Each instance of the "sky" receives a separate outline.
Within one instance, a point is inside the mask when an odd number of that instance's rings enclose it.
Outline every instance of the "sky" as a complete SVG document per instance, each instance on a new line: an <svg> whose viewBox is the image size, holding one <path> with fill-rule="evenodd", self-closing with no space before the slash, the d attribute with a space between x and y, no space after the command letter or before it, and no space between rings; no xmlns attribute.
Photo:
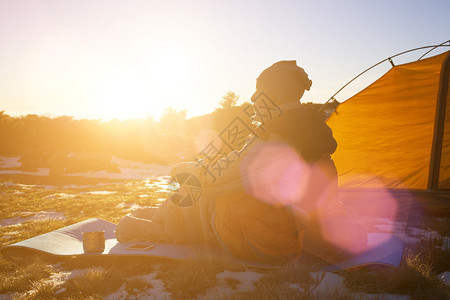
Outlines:
<svg viewBox="0 0 450 300"><path fill-rule="evenodd" d="M12 116L35 114L54 117L64 115L80 118L109 120L152 117L158 119L166 108L172 107L178 110L186 109L188 117L209 113L218 107L220 99L230 90L240 96L240 103L249 100L254 91L257 76L267 67L280 60L296 60L298 65L305 69L313 83L311 90L304 95L302 102L325 102L343 85L366 68L389 56L416 47L439 44L450 39L450 0L417 1L413 0L377 0L253 1L177 1L51 0L0 0L0 110ZM391 67L386 63L354 83L337 95L336 99L341 102L365 87ZM419 58L423 51L393 60L396 64ZM442 53L450 47L433 51L430 55Z"/></svg>

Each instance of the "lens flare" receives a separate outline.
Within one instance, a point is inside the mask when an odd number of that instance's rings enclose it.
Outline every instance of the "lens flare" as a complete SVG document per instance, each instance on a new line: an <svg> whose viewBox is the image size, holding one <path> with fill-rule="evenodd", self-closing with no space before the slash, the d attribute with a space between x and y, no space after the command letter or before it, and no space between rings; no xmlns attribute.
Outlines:
<svg viewBox="0 0 450 300"><path fill-rule="evenodd" d="M274 143L266 143L257 143L251 150L249 154L242 162L240 166L244 181L244 186L248 194L267 203L277 205L297 205L301 200L305 192L309 180L310 168L308 164L302 160L295 150L287 144L278 142Z"/></svg>
<svg viewBox="0 0 450 300"><path fill-rule="evenodd" d="M290 145L280 142L259 142L249 149L248 155L242 160L240 167L245 189L248 194L271 205L281 205L289 207L299 216L308 214L309 224L305 229L304 248L311 253L315 253L323 259L331 263L336 263L375 248L382 247L393 241L395 234L402 230L400 224L407 224L398 220L400 215L405 215L401 219L407 218L408 206L401 206L404 211L399 214L398 199L387 188L380 188L375 191L370 189L344 189L338 190L336 169L332 160L328 159L320 159L315 162L305 162Z"/></svg>
<svg viewBox="0 0 450 300"><path fill-rule="evenodd" d="M391 242L394 236L404 230L405 224L402 220L407 217L409 210L409 206L405 205L402 212L399 212L399 205L395 195L386 188L379 188L375 189L340 189L339 193L342 200L346 207L344 215L333 214L327 211L320 213L318 218L321 234L326 242L350 254L356 255L368 250L379 247ZM374 178L372 179L378 181L379 186L383 186L381 180ZM406 199L412 199L406 195Z"/></svg>

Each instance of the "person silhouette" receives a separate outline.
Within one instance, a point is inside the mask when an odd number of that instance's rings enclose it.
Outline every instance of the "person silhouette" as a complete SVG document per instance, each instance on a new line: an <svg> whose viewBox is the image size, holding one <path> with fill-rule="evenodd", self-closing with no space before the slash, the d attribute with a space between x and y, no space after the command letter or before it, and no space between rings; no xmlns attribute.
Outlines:
<svg viewBox="0 0 450 300"><path fill-rule="evenodd" d="M304 246L326 254L328 260L335 261L342 257L341 253L327 243L324 222L345 212L339 202L337 190L337 172L330 155L336 150L337 144L329 127L317 112L302 105L300 100L305 92L311 88L312 82L304 70L296 65L296 61L279 61L263 71L256 80L256 91L252 97L255 126L244 145L218 160L179 163L171 169L172 178L186 178L195 183L186 185L186 179L180 184L189 190L201 188L201 197L192 202L192 196L166 200L160 207L141 210L126 216L119 222L116 232L117 239L122 242L135 241L156 241L176 243L204 243L216 247L221 247L234 256L255 260L268 261L299 256ZM177 204L187 202L191 204L182 206Z"/></svg>

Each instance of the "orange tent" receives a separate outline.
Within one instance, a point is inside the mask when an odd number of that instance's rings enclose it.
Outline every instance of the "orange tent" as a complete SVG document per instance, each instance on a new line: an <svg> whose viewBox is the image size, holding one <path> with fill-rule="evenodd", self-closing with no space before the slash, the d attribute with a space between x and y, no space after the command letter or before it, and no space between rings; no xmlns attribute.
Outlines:
<svg viewBox="0 0 450 300"><path fill-rule="evenodd" d="M388 188L399 188L411 190L441 190L450 188L450 112L449 93L450 51L425 59L395 66L372 84L340 105L327 121L338 143L338 148L333 156L339 175L339 183L341 187Z"/></svg>

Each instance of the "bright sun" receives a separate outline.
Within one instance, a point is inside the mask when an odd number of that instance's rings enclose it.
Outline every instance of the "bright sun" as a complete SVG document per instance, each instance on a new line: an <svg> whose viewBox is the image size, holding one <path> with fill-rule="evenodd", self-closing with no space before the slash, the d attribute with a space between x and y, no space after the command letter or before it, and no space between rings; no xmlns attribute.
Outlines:
<svg viewBox="0 0 450 300"><path fill-rule="evenodd" d="M92 95L94 108L98 114L104 119L109 119L116 118L121 119L144 118L151 116L155 118L159 118L167 107L173 107L179 109L183 108L186 99L183 99L182 93L188 86L188 77L192 77L192 64L187 57L186 53L175 47L167 46L157 48L148 60L141 63L117 63L103 71L101 77L95 79L92 83Z"/></svg>

